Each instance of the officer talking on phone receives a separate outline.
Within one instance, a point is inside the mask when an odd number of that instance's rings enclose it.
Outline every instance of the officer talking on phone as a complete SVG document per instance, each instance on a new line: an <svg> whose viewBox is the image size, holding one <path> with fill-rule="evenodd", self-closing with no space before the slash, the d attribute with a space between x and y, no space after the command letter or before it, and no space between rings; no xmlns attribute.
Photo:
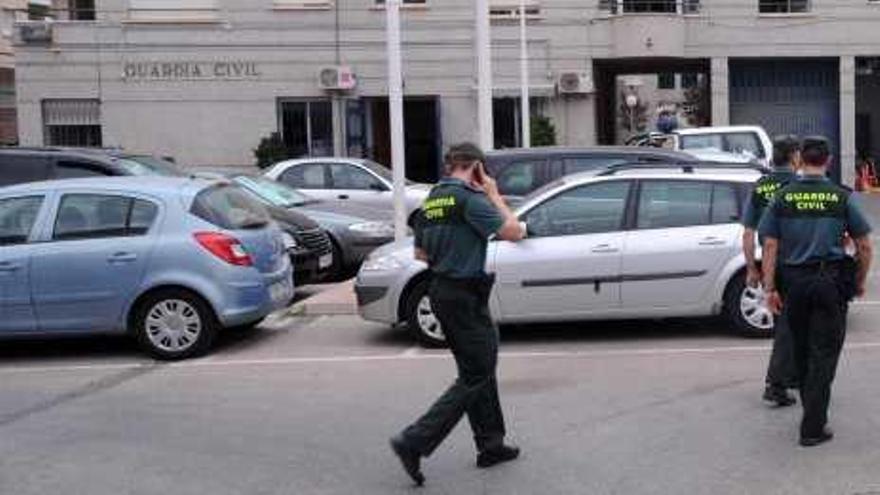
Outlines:
<svg viewBox="0 0 880 495"><path fill-rule="evenodd" d="M421 418L391 439L391 446L409 476L420 486L425 481L420 466L421 458L429 456L448 435L466 413L476 442L478 468L485 468L517 458L520 449L504 444L505 425L498 394L496 375L498 351L498 333L489 313L488 300L495 278L484 271L488 239L492 236L506 241L519 241L526 236L525 224L519 223L499 193L495 181L485 173L483 152L474 144L462 143L451 147L445 158L447 176L435 186L424 203L421 214L414 224L416 257L427 262L432 273L429 295L432 307L441 325L458 369L458 378Z"/></svg>
<svg viewBox="0 0 880 495"><path fill-rule="evenodd" d="M774 137L773 170L759 179L747 203L743 217L744 232L742 241L744 255L747 265L747 285L756 288L761 282L762 273L756 258L755 239L760 220L768 205L778 191L795 179L795 171L800 155L800 140L793 134ZM794 366L793 347L791 335L785 314L774 317L774 341L766 378L766 386L762 399L779 407L792 406L796 401L787 390L797 386Z"/></svg>
<svg viewBox="0 0 880 495"><path fill-rule="evenodd" d="M845 319L849 300L863 295L872 257L871 228L850 191L830 181L826 176L830 155L830 143L823 137L804 138L802 146L803 176L778 192L761 220L758 232L764 237L764 287L768 294L768 307L776 314L785 313L793 336L795 361L803 411L800 433L800 444L808 448L833 439L833 433L826 427L831 388L845 335ZM855 244L857 262L853 270L848 261L844 240L848 234Z"/></svg>

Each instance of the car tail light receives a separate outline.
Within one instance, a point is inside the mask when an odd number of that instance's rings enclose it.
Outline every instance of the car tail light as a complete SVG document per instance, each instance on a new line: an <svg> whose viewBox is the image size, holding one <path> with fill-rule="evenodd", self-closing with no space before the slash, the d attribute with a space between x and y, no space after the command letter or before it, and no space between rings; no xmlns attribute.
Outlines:
<svg viewBox="0 0 880 495"><path fill-rule="evenodd" d="M251 256L247 253L242 245L236 238L222 233L212 232L198 232L193 235L199 244L214 255L230 264L240 266L253 266L253 261Z"/></svg>

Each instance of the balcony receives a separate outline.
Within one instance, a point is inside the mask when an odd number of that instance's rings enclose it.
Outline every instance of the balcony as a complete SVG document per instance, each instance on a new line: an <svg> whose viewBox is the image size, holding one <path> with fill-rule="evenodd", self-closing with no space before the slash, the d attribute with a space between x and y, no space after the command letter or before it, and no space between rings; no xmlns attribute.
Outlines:
<svg viewBox="0 0 880 495"><path fill-rule="evenodd" d="M685 53L685 20L687 16L699 14L701 5L698 0L603 0L599 6L608 14L613 56L623 58L654 57L683 57Z"/></svg>

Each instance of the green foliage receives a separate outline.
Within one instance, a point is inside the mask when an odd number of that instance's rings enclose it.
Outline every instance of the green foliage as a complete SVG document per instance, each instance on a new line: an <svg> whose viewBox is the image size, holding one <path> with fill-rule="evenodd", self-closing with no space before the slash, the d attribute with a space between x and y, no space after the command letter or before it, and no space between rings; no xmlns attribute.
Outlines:
<svg viewBox="0 0 880 495"><path fill-rule="evenodd" d="M554 125L549 117L541 116L535 116L531 118L531 143L533 147L552 146L556 145L556 130Z"/></svg>
<svg viewBox="0 0 880 495"><path fill-rule="evenodd" d="M262 138L258 146L254 151L257 166L262 169L270 166L280 161L287 159L292 158L290 151L286 146L278 132L273 132L270 136Z"/></svg>

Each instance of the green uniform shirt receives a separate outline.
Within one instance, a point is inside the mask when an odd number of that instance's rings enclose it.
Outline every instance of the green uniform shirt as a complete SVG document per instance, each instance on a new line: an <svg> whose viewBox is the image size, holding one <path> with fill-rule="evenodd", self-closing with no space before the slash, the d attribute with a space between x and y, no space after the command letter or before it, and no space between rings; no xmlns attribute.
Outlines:
<svg viewBox="0 0 880 495"><path fill-rule="evenodd" d="M779 260L781 264L791 266L804 265L825 261L843 260L846 255L843 243L844 234L848 233L855 238L870 234L871 228L856 199L849 191L824 177L808 176L795 180L779 191L763 216L759 226L759 234L764 237L770 237L780 240Z"/></svg>
<svg viewBox="0 0 880 495"><path fill-rule="evenodd" d="M423 205L421 219L415 229L415 245L427 253L429 266L435 274L453 278L472 278L484 276L488 238L502 227L504 220L499 211L491 203L483 192L472 188L459 179L447 178L440 181L432 190Z"/></svg>
<svg viewBox="0 0 880 495"><path fill-rule="evenodd" d="M770 203L776 193L789 183L795 179L795 174L788 165L781 167L777 167L771 173L764 176L758 180L752 193L749 197L744 211L742 225L747 228L757 230L761 219L767 207Z"/></svg>

